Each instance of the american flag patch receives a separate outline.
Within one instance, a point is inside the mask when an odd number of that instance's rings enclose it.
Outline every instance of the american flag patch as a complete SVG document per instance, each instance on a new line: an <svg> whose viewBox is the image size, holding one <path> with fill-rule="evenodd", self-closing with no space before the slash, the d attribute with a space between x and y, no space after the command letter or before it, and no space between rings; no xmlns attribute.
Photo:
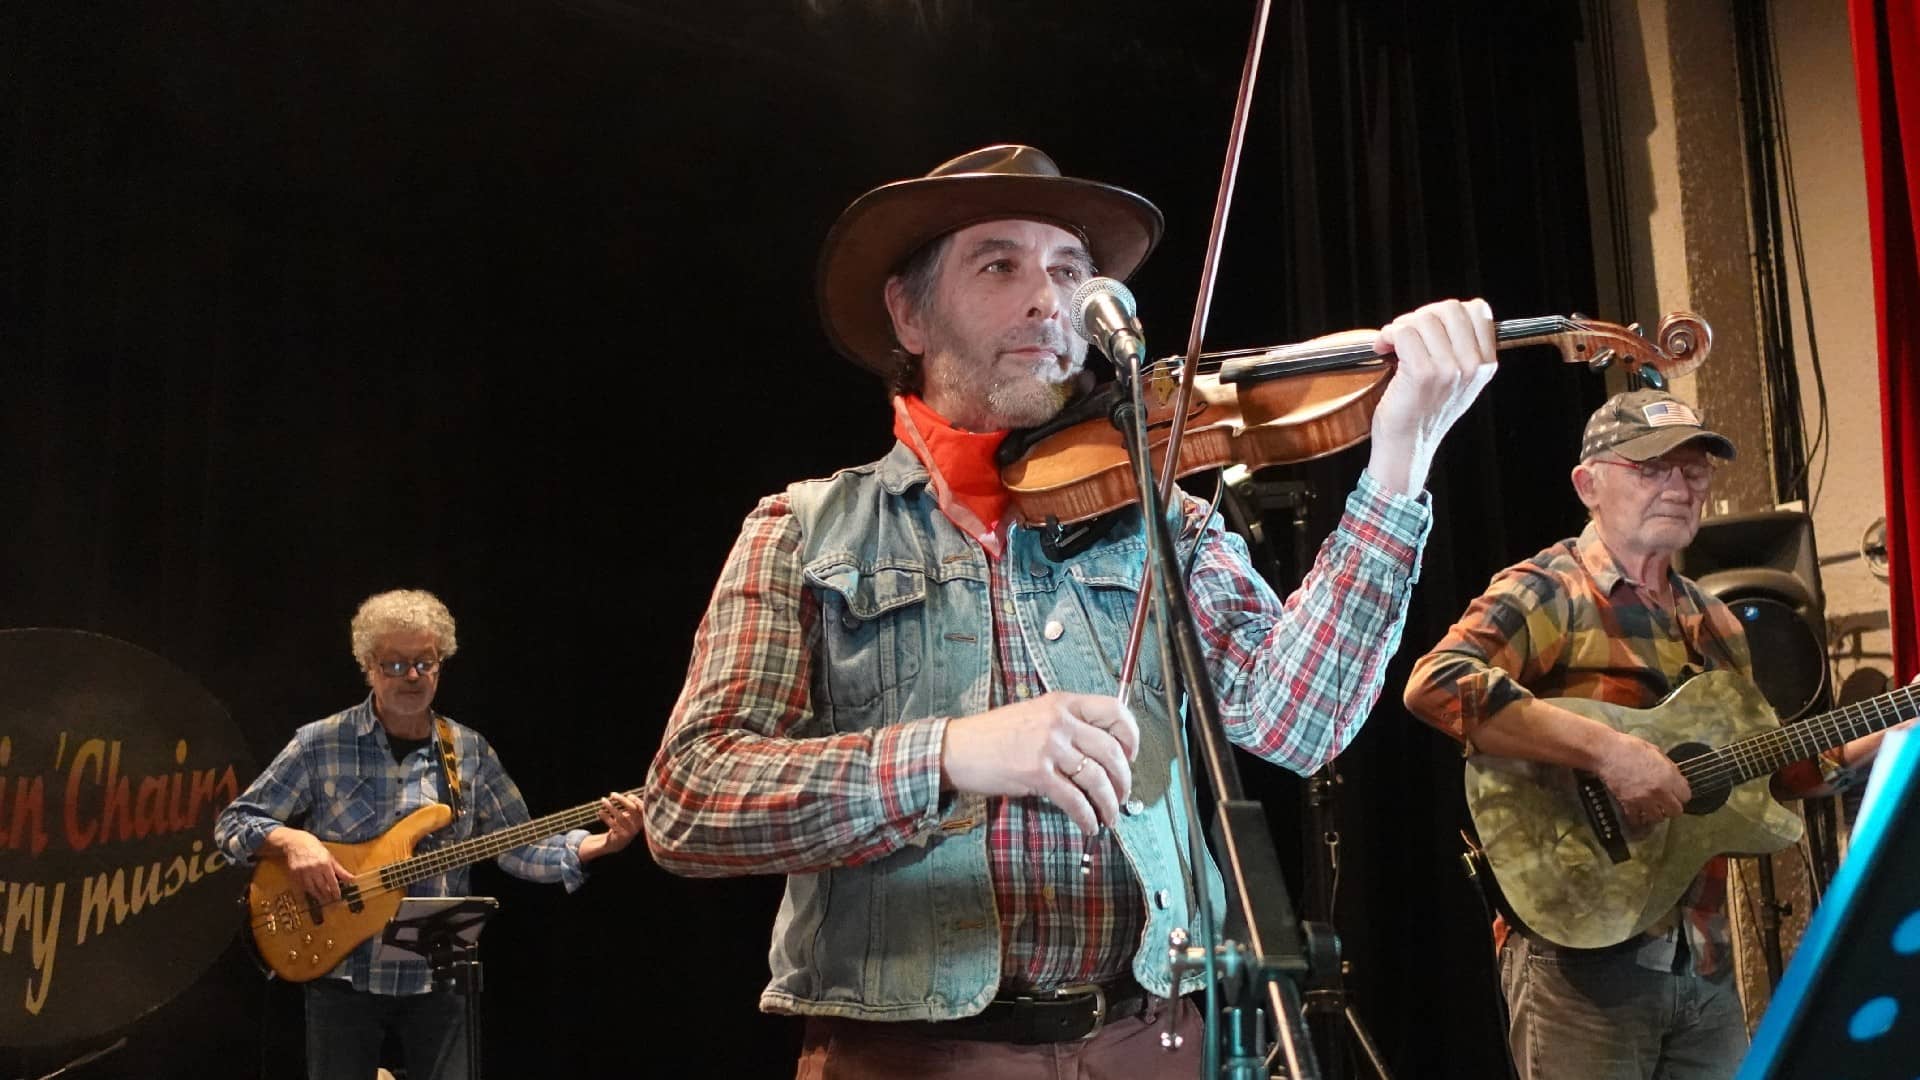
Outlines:
<svg viewBox="0 0 1920 1080"><path fill-rule="evenodd" d="M1687 405L1677 402L1654 402L1641 407L1647 423L1654 427L1674 425L1702 426L1695 412Z"/></svg>

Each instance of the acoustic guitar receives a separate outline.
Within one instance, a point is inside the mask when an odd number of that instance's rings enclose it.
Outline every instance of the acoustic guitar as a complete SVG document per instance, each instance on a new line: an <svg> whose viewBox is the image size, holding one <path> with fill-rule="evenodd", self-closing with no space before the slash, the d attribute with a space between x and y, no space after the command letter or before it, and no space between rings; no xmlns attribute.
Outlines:
<svg viewBox="0 0 1920 1080"><path fill-rule="evenodd" d="M1920 690L1905 688L1783 727L1757 686L1737 673L1720 669L1695 676L1653 708L1636 709L1583 699L1554 699L1552 703L1662 747L1690 784L1692 795L1683 815L1635 832L1626 830L1619 807L1598 777L1576 770L1481 754L1468 758L1464 780L1469 812L1508 913L1538 937L1575 949L1615 945L1649 929L1671 910L1705 864L1717 854L1772 854L1798 841L1803 829L1801 818L1772 798L1767 780L1777 769L1920 714Z"/></svg>
<svg viewBox="0 0 1920 1080"><path fill-rule="evenodd" d="M324 903L308 895L289 875L284 861L262 858L255 867L244 898L250 932L260 958L273 973L289 981L304 982L326 975L360 944L380 933L394 915L411 883L485 860L526 844L588 824L599 816L596 801L442 847L417 856L411 854L421 839L453 821L450 807L430 803L407 815L380 836L362 843L321 842L355 877L341 884L341 899Z"/></svg>

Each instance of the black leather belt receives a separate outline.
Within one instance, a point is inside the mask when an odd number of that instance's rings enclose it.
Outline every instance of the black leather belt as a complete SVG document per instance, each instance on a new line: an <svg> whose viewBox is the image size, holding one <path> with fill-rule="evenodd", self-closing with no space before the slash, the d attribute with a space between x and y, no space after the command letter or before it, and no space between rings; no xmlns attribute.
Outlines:
<svg viewBox="0 0 1920 1080"><path fill-rule="evenodd" d="M931 1038L999 1042L1028 1045L1071 1041L1095 1036L1107 1023L1142 1015L1152 999L1143 989L1130 980L1110 987L1093 984L1067 986L1048 992L995 998L980 1014L946 1021L912 1021L887 1024L889 1031L923 1034Z"/></svg>

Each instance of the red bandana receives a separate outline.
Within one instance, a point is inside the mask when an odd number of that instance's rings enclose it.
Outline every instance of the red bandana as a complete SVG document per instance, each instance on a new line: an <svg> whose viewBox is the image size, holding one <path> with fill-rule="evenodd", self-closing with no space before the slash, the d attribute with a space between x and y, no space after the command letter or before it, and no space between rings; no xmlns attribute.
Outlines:
<svg viewBox="0 0 1920 1080"><path fill-rule="evenodd" d="M1010 498L1002 483L993 457L1008 432L973 433L956 427L914 394L894 397L894 435L911 448L929 472L938 505L954 524L975 538L990 555L997 557L1001 552L1001 541L997 530Z"/></svg>

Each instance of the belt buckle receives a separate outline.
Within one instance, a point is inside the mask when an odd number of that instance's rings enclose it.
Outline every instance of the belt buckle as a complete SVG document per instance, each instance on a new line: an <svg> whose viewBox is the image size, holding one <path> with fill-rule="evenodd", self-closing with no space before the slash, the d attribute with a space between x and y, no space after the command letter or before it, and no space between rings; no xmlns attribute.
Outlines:
<svg viewBox="0 0 1920 1080"><path fill-rule="evenodd" d="M1098 984L1076 984L1057 988L1053 993L1055 1000L1064 1000L1091 995L1094 999L1094 1013L1092 1025L1087 1032L1079 1038L1083 1041L1091 1039L1101 1031L1107 1018L1108 1001L1104 987Z"/></svg>

